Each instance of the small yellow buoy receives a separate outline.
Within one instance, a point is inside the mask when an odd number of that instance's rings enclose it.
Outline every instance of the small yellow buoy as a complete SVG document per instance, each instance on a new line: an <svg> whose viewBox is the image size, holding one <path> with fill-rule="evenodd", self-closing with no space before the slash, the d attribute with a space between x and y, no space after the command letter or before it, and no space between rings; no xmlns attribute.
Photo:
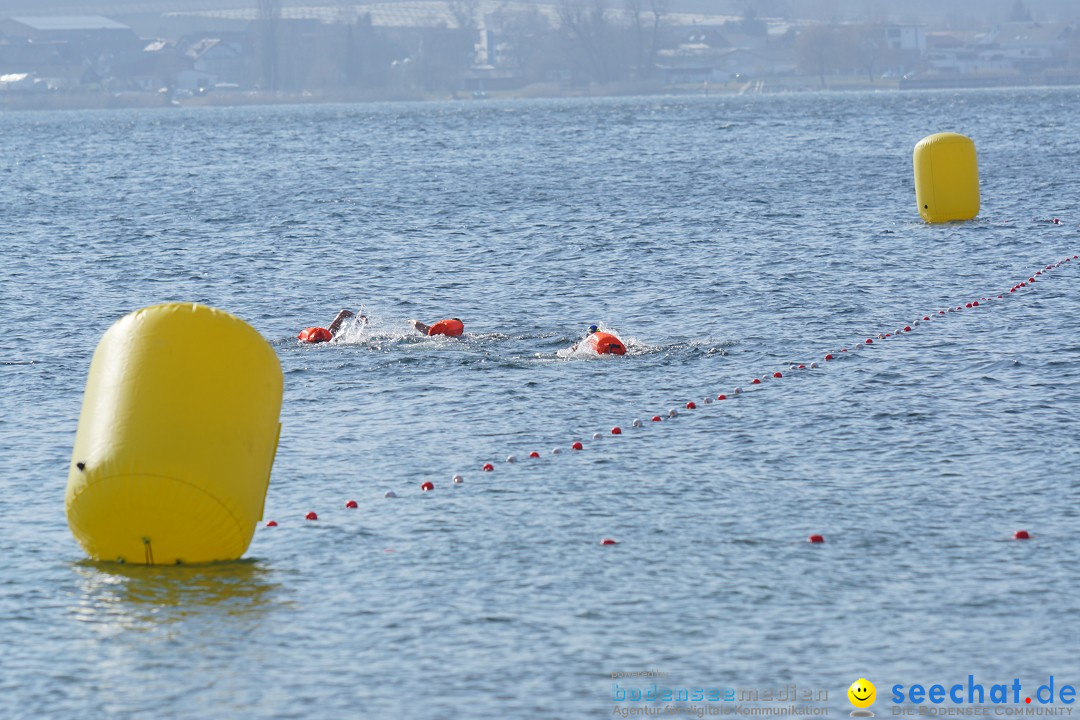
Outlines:
<svg viewBox="0 0 1080 720"><path fill-rule="evenodd" d="M940 223L952 221L973 219L979 212L980 202L976 153L973 141L968 137L955 133L937 133L924 138L915 147L913 156L916 198L920 214L927 223Z"/></svg>
<svg viewBox="0 0 1080 720"><path fill-rule="evenodd" d="M82 548L95 560L153 564L194 563L238 559L246 550L262 513L278 439L283 380L279 360L270 345L252 326L225 312L196 304L171 303L138 310L117 321L101 338L91 362L69 474L65 503L69 526Z"/></svg>

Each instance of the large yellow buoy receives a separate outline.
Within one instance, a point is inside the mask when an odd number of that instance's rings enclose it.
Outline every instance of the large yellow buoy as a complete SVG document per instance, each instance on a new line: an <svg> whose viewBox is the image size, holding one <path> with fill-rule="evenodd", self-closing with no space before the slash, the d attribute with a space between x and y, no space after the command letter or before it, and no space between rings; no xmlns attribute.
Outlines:
<svg viewBox="0 0 1080 720"><path fill-rule="evenodd" d="M927 223L939 223L972 219L979 213L980 203L977 162L974 142L968 137L955 133L937 133L924 138L915 147L913 157L916 197L920 214Z"/></svg>
<svg viewBox="0 0 1080 720"><path fill-rule="evenodd" d="M225 312L195 304L171 303L138 310L117 321L103 336L92 358L74 447L65 500L67 518L73 534L90 557L96 560L154 564L193 563L237 559L246 551L262 512L278 440L283 381L279 360L270 345L252 326Z"/></svg>

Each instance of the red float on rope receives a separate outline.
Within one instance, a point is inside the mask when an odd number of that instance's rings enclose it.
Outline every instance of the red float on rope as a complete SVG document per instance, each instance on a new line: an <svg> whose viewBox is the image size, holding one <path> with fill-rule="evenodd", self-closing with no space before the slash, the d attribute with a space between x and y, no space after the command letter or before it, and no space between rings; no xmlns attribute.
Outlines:
<svg viewBox="0 0 1080 720"><path fill-rule="evenodd" d="M434 490L435 486L431 481L426 481L420 485L422 492L426 492Z"/></svg>
<svg viewBox="0 0 1080 720"><path fill-rule="evenodd" d="M696 409L696 404L692 401L690 401L685 404L686 409L690 409L691 410Z"/></svg>
<svg viewBox="0 0 1080 720"><path fill-rule="evenodd" d="M622 433L622 429L616 426L611 429L611 434L614 435L618 435Z"/></svg>
<svg viewBox="0 0 1080 720"><path fill-rule="evenodd" d="M600 541L601 546L602 545L614 545L618 544L616 540L609 538L605 538Z"/></svg>
<svg viewBox="0 0 1080 720"><path fill-rule="evenodd" d="M317 520L318 518L317 514L313 511L310 511L305 515L305 519L311 521Z"/></svg>
<svg viewBox="0 0 1080 720"><path fill-rule="evenodd" d="M819 534L811 534L807 539L809 543L824 543L825 541L823 536Z"/></svg>
<svg viewBox="0 0 1080 720"><path fill-rule="evenodd" d="M727 396L723 394L719 394L716 399L719 401L722 400L726 400L727 398Z"/></svg>
<svg viewBox="0 0 1080 720"><path fill-rule="evenodd" d="M539 452L537 451L531 451L529 455L530 458L539 458L540 456Z"/></svg>
<svg viewBox="0 0 1080 720"><path fill-rule="evenodd" d="M754 378L751 382L751 384L761 384L761 383L760 379L756 378Z"/></svg>
<svg viewBox="0 0 1080 720"><path fill-rule="evenodd" d="M1030 539L1030 533L1026 530L1018 530L1014 532L1013 538L1018 540L1023 539Z"/></svg>
<svg viewBox="0 0 1080 720"><path fill-rule="evenodd" d="M583 449L583 445L580 441L576 441L571 446L573 450L581 450Z"/></svg>
<svg viewBox="0 0 1080 720"><path fill-rule="evenodd" d="M825 361L830 361L834 359L834 356L831 354L827 354L823 357Z"/></svg>
<svg viewBox="0 0 1080 720"><path fill-rule="evenodd" d="M482 467L482 471L490 472L494 470L493 464L489 463L485 463Z"/></svg>
<svg viewBox="0 0 1080 720"><path fill-rule="evenodd" d="M658 415L654 415L651 419L652 422L661 422L662 418Z"/></svg>
<svg viewBox="0 0 1080 720"><path fill-rule="evenodd" d="M350 500L345 503L345 508L350 509L354 509L358 508L358 504L356 500Z"/></svg>
<svg viewBox="0 0 1080 720"><path fill-rule="evenodd" d="M773 373L773 377L776 378L781 378L783 377L781 372L778 371Z"/></svg>
<svg viewBox="0 0 1080 720"><path fill-rule="evenodd" d="M271 520L267 522L265 526L268 527L277 527L278 523L273 520Z"/></svg>

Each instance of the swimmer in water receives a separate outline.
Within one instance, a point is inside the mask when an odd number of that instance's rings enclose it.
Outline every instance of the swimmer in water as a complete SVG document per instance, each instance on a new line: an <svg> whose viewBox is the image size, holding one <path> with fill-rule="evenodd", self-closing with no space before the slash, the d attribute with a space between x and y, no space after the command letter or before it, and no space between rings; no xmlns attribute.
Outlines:
<svg viewBox="0 0 1080 720"><path fill-rule="evenodd" d="M369 319L362 313L356 314L351 311L346 309L342 309L327 328L317 327L312 327L302 330L298 336L299 341L310 343L317 343L329 341L335 337L340 329L345 320L351 317L356 317L358 323L362 325L366 325Z"/></svg>
<svg viewBox="0 0 1080 720"><path fill-rule="evenodd" d="M604 354L623 355L627 352L625 346L620 339L610 333L600 331L597 325L594 324L589 326L586 337L581 343L577 343L571 347L572 351L576 350L583 344L598 354Z"/></svg>
<svg viewBox="0 0 1080 720"><path fill-rule="evenodd" d="M439 321L431 325L427 325L417 320L408 320L413 328L422 334L427 336L444 335L450 337L459 337L463 334L464 326L462 321L458 318L452 318Z"/></svg>

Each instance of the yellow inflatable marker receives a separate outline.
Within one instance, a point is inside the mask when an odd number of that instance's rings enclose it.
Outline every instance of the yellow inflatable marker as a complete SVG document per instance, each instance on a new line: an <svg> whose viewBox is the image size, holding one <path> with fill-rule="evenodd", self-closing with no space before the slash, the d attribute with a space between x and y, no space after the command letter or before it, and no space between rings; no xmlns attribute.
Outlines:
<svg viewBox="0 0 1080 720"><path fill-rule="evenodd" d="M975 145L971 139L957 133L937 133L924 138L915 147L913 157L916 197L920 214L927 223L942 223L952 221L973 219L978 213L980 208L978 173Z"/></svg>
<svg viewBox="0 0 1080 720"><path fill-rule="evenodd" d="M268 342L251 326L226 312L195 304L171 303L138 310L115 323L101 338L91 362L70 468L65 503L69 526L82 548L95 560L153 564L193 563L237 559L246 551L262 512L279 435L283 379L278 358Z"/></svg>

